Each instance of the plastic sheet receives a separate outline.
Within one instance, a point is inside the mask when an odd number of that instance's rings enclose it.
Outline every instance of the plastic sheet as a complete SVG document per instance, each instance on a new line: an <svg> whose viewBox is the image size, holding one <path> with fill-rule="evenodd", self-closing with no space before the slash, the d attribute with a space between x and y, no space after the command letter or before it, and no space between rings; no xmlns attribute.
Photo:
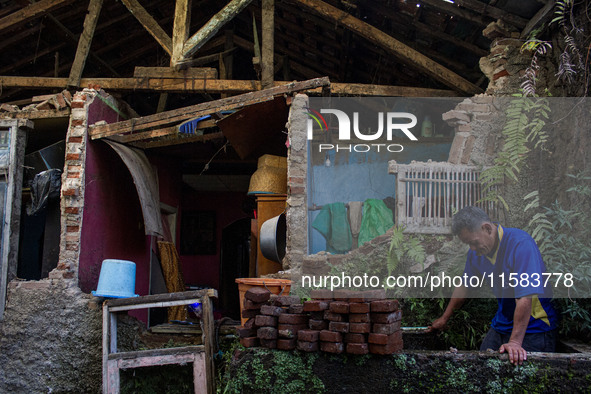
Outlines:
<svg viewBox="0 0 591 394"><path fill-rule="evenodd" d="M31 184L31 191L32 199L31 203L27 208L27 214L30 216L35 215L44 209L45 209L49 201L60 199L61 179L62 170L58 169L50 169L36 174Z"/></svg>

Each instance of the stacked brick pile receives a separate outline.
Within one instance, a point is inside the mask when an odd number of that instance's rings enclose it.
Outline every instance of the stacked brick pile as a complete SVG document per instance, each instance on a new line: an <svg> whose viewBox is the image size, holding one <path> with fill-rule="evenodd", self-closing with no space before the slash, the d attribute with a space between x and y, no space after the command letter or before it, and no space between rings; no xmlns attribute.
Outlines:
<svg viewBox="0 0 591 394"><path fill-rule="evenodd" d="M252 288L245 295L242 316L249 319L238 331L242 345L246 347L260 346L285 350L298 349L302 351L311 352L321 351L336 354L347 353L360 355L369 354L390 354L401 351L403 347L401 325L401 312L397 300L382 298L378 300L373 292L370 298L361 294L356 294L351 297L344 297L340 293L333 299L333 292L320 290L312 292L313 300L300 304L295 297L272 297L268 290L260 288Z"/></svg>
<svg viewBox="0 0 591 394"><path fill-rule="evenodd" d="M254 287L246 291L243 306L242 317L248 319L243 326L238 328L238 332L241 344L246 347L261 346L272 349L291 350L296 348L298 331L307 328L309 316L303 312L303 306L297 297L272 295L269 290L258 287Z"/></svg>

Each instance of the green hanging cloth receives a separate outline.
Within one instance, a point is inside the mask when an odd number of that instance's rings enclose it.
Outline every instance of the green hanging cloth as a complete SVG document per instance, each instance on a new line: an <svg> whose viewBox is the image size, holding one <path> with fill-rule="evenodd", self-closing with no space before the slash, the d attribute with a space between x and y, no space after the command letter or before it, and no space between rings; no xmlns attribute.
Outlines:
<svg viewBox="0 0 591 394"><path fill-rule="evenodd" d="M311 226L319 231L326 239L327 251L334 254L343 254L350 250L352 246L352 237L349 223L347 217L347 211L344 203L338 202L337 203L325 204Z"/></svg>
<svg viewBox="0 0 591 394"><path fill-rule="evenodd" d="M385 204L381 199L368 199L364 201L363 208L363 214L358 242L359 246L366 242L371 240L378 236L383 234L393 226L393 213Z"/></svg>

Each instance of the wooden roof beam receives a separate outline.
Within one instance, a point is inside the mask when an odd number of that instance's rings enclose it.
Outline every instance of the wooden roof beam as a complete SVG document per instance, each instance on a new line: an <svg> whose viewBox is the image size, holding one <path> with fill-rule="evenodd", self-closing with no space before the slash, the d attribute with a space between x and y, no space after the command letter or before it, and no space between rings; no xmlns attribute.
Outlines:
<svg viewBox="0 0 591 394"><path fill-rule="evenodd" d="M189 58L196 52L211 38L219 31L221 27L244 9L253 0L232 0L220 11L209 20L203 27L187 40L183 48L183 58Z"/></svg>
<svg viewBox="0 0 591 394"><path fill-rule="evenodd" d="M525 27L528 21L524 18L518 16L507 12L503 10L477 0L456 0L454 2L460 6L475 12L481 15L487 16L493 19L501 19L504 21L521 29Z"/></svg>
<svg viewBox="0 0 591 394"><path fill-rule="evenodd" d="M41 0L39 1L19 10L0 19L0 31L8 29L39 17L53 10L75 2L77 0Z"/></svg>
<svg viewBox="0 0 591 394"><path fill-rule="evenodd" d="M292 0L313 12L320 14L334 22L342 25L346 28L394 54L404 62L411 66L415 67L425 74L453 89L468 94L480 93L484 90L436 62L425 56L403 43L372 26L331 5L319 0Z"/></svg>
<svg viewBox="0 0 591 394"><path fill-rule="evenodd" d="M170 37L146 10L141 6L137 0L121 0L122 2L136 18L140 23L156 40L169 55L172 56L172 40Z"/></svg>
<svg viewBox="0 0 591 394"><path fill-rule="evenodd" d="M161 128L171 124L206 115L225 110L232 110L242 108L254 104L272 100L277 96L320 87L328 86L330 83L327 77L298 82L293 82L258 91L254 91L236 96L224 98L195 105L120 122L92 127L89 132L91 139L97 139L128 132L137 132L157 128ZM257 84L260 90L260 83Z"/></svg>
<svg viewBox="0 0 591 394"><path fill-rule="evenodd" d="M176 3L174 21L173 29L172 46L171 66L176 65L180 60L184 59L183 54L183 47L188 38L190 33L191 9L192 0L177 0Z"/></svg>
<svg viewBox="0 0 591 394"><path fill-rule="evenodd" d="M103 0L90 0L87 13L83 25L83 30L80 36L77 49L68 80L68 86L79 86L80 81L85 64L90 51L90 48L101 9L102 8Z"/></svg>
<svg viewBox="0 0 591 394"><path fill-rule="evenodd" d="M440 10L446 14L456 16L463 19L474 23L480 26L485 27L490 23L490 19L484 18L484 17L469 10L461 8L454 4L452 4L442 0L420 0L421 3L433 8Z"/></svg>

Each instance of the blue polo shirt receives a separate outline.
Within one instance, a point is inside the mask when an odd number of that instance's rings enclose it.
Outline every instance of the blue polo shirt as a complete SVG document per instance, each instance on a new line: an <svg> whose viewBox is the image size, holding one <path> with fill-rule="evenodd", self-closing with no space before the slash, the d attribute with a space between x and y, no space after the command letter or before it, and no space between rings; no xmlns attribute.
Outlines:
<svg viewBox="0 0 591 394"><path fill-rule="evenodd" d="M491 327L502 333L511 333L513 326L513 319L515 308L515 299L527 296L532 296L532 310L526 333L539 333L556 329L557 315L551 304L551 289L549 281L546 290L544 286L545 279L541 273L547 272L541 255L535 242L529 234L522 230L514 228L504 228L498 224L498 233L500 241L497 249L492 256L478 256L475 251L469 250L464 273L470 276L480 276L484 274L489 280L489 274L493 273L492 281L488 283L498 300L498 309L492 321Z"/></svg>

